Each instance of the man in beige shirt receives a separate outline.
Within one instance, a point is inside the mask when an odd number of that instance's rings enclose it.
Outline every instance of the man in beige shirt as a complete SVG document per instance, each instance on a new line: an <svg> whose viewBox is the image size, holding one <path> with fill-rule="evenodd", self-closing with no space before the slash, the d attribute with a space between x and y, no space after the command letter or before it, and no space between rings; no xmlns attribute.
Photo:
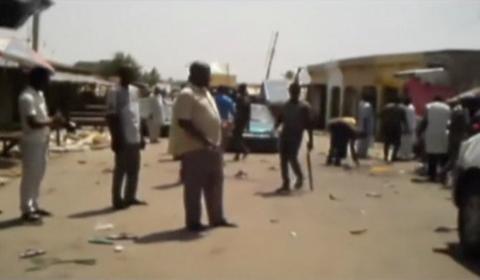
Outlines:
<svg viewBox="0 0 480 280"><path fill-rule="evenodd" d="M208 90L211 75L210 68L206 63L195 62L190 66L189 85L182 90L175 102L173 109L172 127L175 134L171 148L171 153L181 159L181 175L184 186L184 200L186 215L186 228L191 231L201 231L207 229L201 222L201 194L204 194L210 227L236 227L236 225L226 221L223 212L223 155L220 147L221 141L221 120L214 100Z"/></svg>

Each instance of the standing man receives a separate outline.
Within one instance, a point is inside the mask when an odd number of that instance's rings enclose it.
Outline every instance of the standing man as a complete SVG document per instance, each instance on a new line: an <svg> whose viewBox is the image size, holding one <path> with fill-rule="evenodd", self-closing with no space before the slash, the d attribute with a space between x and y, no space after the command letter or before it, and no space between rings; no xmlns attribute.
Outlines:
<svg viewBox="0 0 480 280"><path fill-rule="evenodd" d="M154 91L153 95L149 96L150 113L147 121L150 143L158 143L159 141L158 139L160 135L161 126L163 125L163 99L160 88L156 87Z"/></svg>
<svg viewBox="0 0 480 280"><path fill-rule="evenodd" d="M39 189L45 174L47 162L50 128L59 125L61 120L57 118L53 119L49 118L46 104L43 92L48 86L50 79L50 72L44 68L33 68L29 74L29 84L25 90L19 95L19 108L22 130L22 136L20 146L22 161L22 176L20 186L20 206L22 214L21 219L27 222L41 221L41 216L51 216L51 213L39 207L38 203L39 193Z"/></svg>
<svg viewBox="0 0 480 280"><path fill-rule="evenodd" d="M330 121L328 125L328 129L330 133L330 146L326 164L329 165L333 164L336 166L341 166L341 161L347 157L347 153L348 145L350 148L350 153L352 158L356 165L359 165L357 154L355 150L355 140L359 134L355 128L355 119L347 117L342 118L337 118Z"/></svg>
<svg viewBox="0 0 480 280"><path fill-rule="evenodd" d="M357 141L357 149L358 157L363 158L368 158L368 151L370 147L374 141L374 112L371 104L368 100L368 96L364 93L360 102L359 101L358 118L358 125L359 137Z"/></svg>
<svg viewBox="0 0 480 280"><path fill-rule="evenodd" d="M401 139L401 144L399 154L400 154L400 158L404 160L408 160L412 159L413 155L413 148L415 141L415 133L417 125L417 118L415 108L411 101L410 97L406 96L404 101L404 105L405 115L409 130L404 130Z"/></svg>
<svg viewBox="0 0 480 280"><path fill-rule="evenodd" d="M437 96L434 101L426 105L425 128L425 148L427 156L428 166L428 176L430 181L435 182L437 179L437 167L443 168L448 159L448 125L451 114L451 108L445 103L441 97Z"/></svg>
<svg viewBox="0 0 480 280"><path fill-rule="evenodd" d="M235 104L233 100L228 95L228 88L221 86L216 90L214 98L221 118L222 124L222 148L225 149L227 144L226 141L231 132L232 125L232 121L235 116Z"/></svg>
<svg viewBox="0 0 480 280"><path fill-rule="evenodd" d="M193 62L189 70L189 85L182 89L174 104L173 113L174 119L172 123L175 133L176 144L172 146L172 153L181 159L181 178L184 185L184 203L186 215L186 230L197 232L205 230L206 226L201 223L201 200L202 192L205 199L210 227L236 227L236 225L228 222L225 218L223 210L223 185L224 181L223 166L223 156L221 148L221 119L214 99L208 90L211 76L210 67L202 62Z"/></svg>
<svg viewBox="0 0 480 280"><path fill-rule="evenodd" d="M399 98L397 96L393 98L392 102L386 105L381 114L382 124L382 129L384 144L384 160L387 162L393 162L397 160L397 156L400 148L402 132L406 130L407 131L409 130L405 114L405 110L401 107ZM393 151L391 159L389 157L390 151L390 147L393 147Z"/></svg>
<svg viewBox="0 0 480 280"><path fill-rule="evenodd" d="M279 145L280 151L280 155L281 171L283 183L281 187L276 191L279 193L289 193L290 190L289 164L296 175L295 189L302 189L304 178L298 158L299 149L300 149L305 130L307 130L309 139L308 142L307 147L309 151L313 149L313 130L310 106L305 102L299 100L301 89L299 83L292 83L289 88L290 98L283 107L276 124L277 129L282 123L283 125L280 135L280 141Z"/></svg>
<svg viewBox="0 0 480 280"><path fill-rule="evenodd" d="M107 95L107 121L111 135L112 141L112 149L115 154L115 163L112 186L112 200L113 208L118 209L123 209L133 205L146 205L146 202L140 200L136 197L141 158L140 155L140 150L144 148L145 144L143 137L140 130L140 110L138 90L131 85L133 78L133 69L126 67L119 68L120 85L113 91ZM124 189L123 186L124 180L126 181Z"/></svg>
<svg viewBox="0 0 480 280"><path fill-rule="evenodd" d="M246 84L240 84L238 88L238 94L236 106L236 113L234 121L233 140L234 147L236 154L234 160L237 161L240 159L240 154L242 154L244 160L248 155L249 151L244 141L243 134L248 129L251 117L251 105L248 93Z"/></svg>

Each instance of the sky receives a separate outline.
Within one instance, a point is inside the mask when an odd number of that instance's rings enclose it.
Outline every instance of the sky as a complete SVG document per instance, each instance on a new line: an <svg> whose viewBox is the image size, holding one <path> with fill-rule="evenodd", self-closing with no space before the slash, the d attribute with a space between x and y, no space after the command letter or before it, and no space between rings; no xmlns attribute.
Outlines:
<svg viewBox="0 0 480 280"><path fill-rule="evenodd" d="M343 58L383 53L392 53L453 48L460 49L480 49L480 0L426 0L404 1L388 0L378 1L358 0L318 1L296 0L288 1L206 0L174 1L152 0L54 0L55 5L41 15L41 53L60 62L73 63L79 60L94 60L111 58L116 51L130 52L145 69L156 67L164 78L186 79L188 64L195 60L228 63L231 72L237 75L239 81L260 82L266 74L267 56L274 32L279 31L278 43L272 66L272 78L279 78L288 70L298 67ZM26 39L31 31L31 26L28 22L23 28L15 32L16 36Z"/></svg>

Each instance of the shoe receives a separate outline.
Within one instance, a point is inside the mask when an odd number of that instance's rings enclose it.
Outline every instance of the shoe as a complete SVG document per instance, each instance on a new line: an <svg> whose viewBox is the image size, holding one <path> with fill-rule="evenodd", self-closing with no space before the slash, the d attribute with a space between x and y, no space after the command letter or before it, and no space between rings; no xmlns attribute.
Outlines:
<svg viewBox="0 0 480 280"><path fill-rule="evenodd" d="M187 225L186 228L187 230L191 232L200 232L204 231L208 229L208 227L200 223L196 224Z"/></svg>
<svg viewBox="0 0 480 280"><path fill-rule="evenodd" d="M40 208L36 210L32 213L36 214L40 216L49 217L53 216L52 213L44 209L40 209Z"/></svg>
<svg viewBox="0 0 480 280"><path fill-rule="evenodd" d="M233 228L237 228L238 226L237 224L229 222L226 220L222 220L222 221L215 223L211 224L211 227L222 227Z"/></svg>
<svg viewBox="0 0 480 280"><path fill-rule="evenodd" d="M22 220L25 222L33 223L37 222L41 222L42 220L41 216L37 214L29 212L30 213L23 213L21 217L21 221Z"/></svg>
<svg viewBox="0 0 480 280"><path fill-rule="evenodd" d="M234 156L236 157L232 158L234 159L232 160L236 162L240 160L240 156L238 154Z"/></svg>
<svg viewBox="0 0 480 280"><path fill-rule="evenodd" d="M148 205L146 201L135 199L132 200L127 203L127 204L131 206L133 205L133 206L137 205L138 206L144 206Z"/></svg>
<svg viewBox="0 0 480 280"><path fill-rule="evenodd" d="M116 210L123 210L129 207L129 205L124 203L116 203L118 204L113 204L112 208Z"/></svg>
<svg viewBox="0 0 480 280"><path fill-rule="evenodd" d="M296 190L300 190L303 186L303 180L297 180L294 186L294 187Z"/></svg>
<svg viewBox="0 0 480 280"><path fill-rule="evenodd" d="M286 186L283 186L281 187L275 191L275 193L280 194L289 194L290 192L290 188Z"/></svg>

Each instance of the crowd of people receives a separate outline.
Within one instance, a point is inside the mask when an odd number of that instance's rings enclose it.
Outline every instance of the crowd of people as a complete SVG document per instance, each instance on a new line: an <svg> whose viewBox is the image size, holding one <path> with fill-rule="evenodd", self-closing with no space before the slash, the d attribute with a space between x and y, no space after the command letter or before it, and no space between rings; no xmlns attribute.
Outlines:
<svg viewBox="0 0 480 280"><path fill-rule="evenodd" d="M185 225L188 230L201 231L208 227L201 223L201 202L204 195L210 227L236 227L226 217L223 206L224 161L223 156L226 146L225 135L232 134L231 145L234 149L234 160L247 157L249 152L242 135L248 129L251 117L251 101L245 84L241 84L235 93L221 86L211 94L209 90L211 75L208 63L196 62L190 66L188 82L175 98L171 115L170 138L168 151L180 164L179 180L184 186ZM350 150L350 155L355 163L370 156L369 151L375 140L378 125L384 144L384 160L389 163L401 160L417 159L426 165L426 178L434 182L443 180L455 164L461 144L479 126L472 125L478 122L476 111L464 100L448 104L439 97L427 104L425 116L420 120L409 97L406 93L403 98L395 97L378 114L366 94L361 97L356 118L348 117L332 119L327 126L330 133L330 146L326 164L340 166ZM119 83L107 96L106 120L111 136L111 148L114 154L114 169L112 179L112 207L118 210L148 203L136 197L141 163L141 150L145 148L145 135L142 131L142 119L147 125L150 143L158 142L160 128L163 122L163 102L165 94L157 87L151 95L143 88L134 85L131 68L123 67L118 70ZM61 116L49 117L43 92L49 84L50 72L42 68L34 68L29 75L29 85L19 97L19 109L23 133L21 144L23 173L20 185L20 205L23 221L34 222L52 214L38 205L39 189L46 170L50 128L65 126L66 122ZM291 192L290 167L296 178L293 189L302 189L304 182L304 173L298 160L298 156L305 132L308 132L307 150L313 150L313 122L312 111L308 103L300 100L301 86L294 81L289 88L290 96L279 112L275 128L283 127L279 133L279 155L282 184L276 193L283 194Z"/></svg>
<svg viewBox="0 0 480 280"><path fill-rule="evenodd" d="M363 95L358 106L358 113L356 118L349 117L337 118L330 121L328 127L331 137L330 149L327 159L327 164L341 165L341 160L347 158L347 149L350 145L350 153L354 162L358 164L358 159L364 159L369 157L369 150L374 142L376 127L379 127L380 137L383 142L383 158L385 162L390 163L397 161L419 160L422 164L422 168L419 168L419 175L424 175L428 181L437 182L444 182L456 163L461 143L478 130L479 112L473 98L454 99L447 101L436 95L431 102L425 105L425 115L420 117L408 94L406 92L403 97L394 96L377 115L372 104L368 100L368 95Z"/></svg>

